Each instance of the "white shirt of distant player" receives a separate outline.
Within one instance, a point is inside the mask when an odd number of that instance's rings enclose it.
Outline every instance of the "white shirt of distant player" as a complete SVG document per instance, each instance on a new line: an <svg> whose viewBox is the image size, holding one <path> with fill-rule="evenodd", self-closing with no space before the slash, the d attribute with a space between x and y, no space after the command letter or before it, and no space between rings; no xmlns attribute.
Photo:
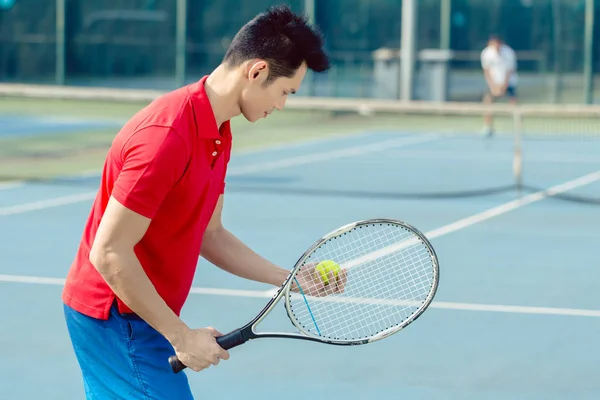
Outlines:
<svg viewBox="0 0 600 400"><path fill-rule="evenodd" d="M502 44L498 53L493 47L488 46L481 52L481 62L482 68L489 68L492 79L496 84L503 84L507 71L511 69L514 71L509 78L509 86L517 86L518 76L516 72L516 55L512 48L511 49L508 45Z"/></svg>

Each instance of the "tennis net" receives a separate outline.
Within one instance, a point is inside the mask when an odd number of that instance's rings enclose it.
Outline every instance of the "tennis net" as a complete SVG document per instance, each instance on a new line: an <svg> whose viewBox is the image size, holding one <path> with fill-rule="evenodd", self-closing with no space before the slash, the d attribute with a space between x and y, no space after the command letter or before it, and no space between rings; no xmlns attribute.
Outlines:
<svg viewBox="0 0 600 400"><path fill-rule="evenodd" d="M288 155L292 160L262 164L257 167L231 166L228 188L233 191L262 192L297 195L384 198L435 198L490 195L502 193L521 193L544 190L554 185L600 170L600 106L511 105L499 104L408 102L368 99L290 97L284 111L275 113L267 120L252 125L239 118L233 121L235 152L253 147L319 139L330 136L338 138L309 156ZM164 92L147 90L19 85L0 85L0 179L97 184L97 177L107 150L118 129L132 115ZM555 197L570 200L600 204L600 183L594 182ZM483 136L484 115L493 116L494 136ZM278 168L287 165L303 165L301 174L294 168ZM329 153L336 161L323 164Z"/></svg>

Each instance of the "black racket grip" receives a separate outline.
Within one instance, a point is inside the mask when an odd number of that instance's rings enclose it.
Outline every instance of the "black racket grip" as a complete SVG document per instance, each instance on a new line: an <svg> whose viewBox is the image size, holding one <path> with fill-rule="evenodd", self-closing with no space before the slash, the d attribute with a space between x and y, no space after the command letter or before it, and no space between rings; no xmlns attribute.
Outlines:
<svg viewBox="0 0 600 400"><path fill-rule="evenodd" d="M216 341L224 350L228 350L244 343L249 339L245 336L242 330L236 330L222 336L217 337ZM187 368L184 364L180 362L176 355L172 355L174 356L169 357L169 363L174 373L178 373Z"/></svg>
<svg viewBox="0 0 600 400"><path fill-rule="evenodd" d="M169 363L174 373L178 373L187 368L184 364L180 362L176 355L172 355L174 356L169 357Z"/></svg>
<svg viewBox="0 0 600 400"><path fill-rule="evenodd" d="M217 343L224 349L228 350L244 343L248 340L248 337L245 335L243 330L238 329L224 335L216 338Z"/></svg>

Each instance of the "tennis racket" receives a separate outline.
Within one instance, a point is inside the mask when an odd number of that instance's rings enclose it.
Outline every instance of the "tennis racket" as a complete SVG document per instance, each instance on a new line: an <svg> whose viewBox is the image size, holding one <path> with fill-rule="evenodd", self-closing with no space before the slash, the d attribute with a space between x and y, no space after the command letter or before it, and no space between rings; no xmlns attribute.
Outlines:
<svg viewBox="0 0 600 400"><path fill-rule="evenodd" d="M417 319L430 305L438 287L439 275L438 259L432 246L425 236L414 227L401 221L386 219L369 219L345 225L327 234L315 242L299 259L282 285L255 318L241 328L216 338L217 343L227 351L252 339L263 338L279 338L300 339L334 345L362 345L383 339L401 330ZM257 332L256 328L283 298L287 314L298 333L275 332ZM331 271L325 281L315 267L320 261L331 260L340 266L337 276ZM174 372L179 372L187 367L174 356L170 356L169 362Z"/></svg>

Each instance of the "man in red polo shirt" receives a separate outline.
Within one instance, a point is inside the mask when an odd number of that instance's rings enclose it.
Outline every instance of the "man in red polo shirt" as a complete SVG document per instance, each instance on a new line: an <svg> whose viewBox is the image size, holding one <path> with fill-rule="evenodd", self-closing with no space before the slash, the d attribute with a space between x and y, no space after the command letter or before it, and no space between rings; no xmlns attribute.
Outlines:
<svg viewBox="0 0 600 400"><path fill-rule="evenodd" d="M241 114L252 123L283 107L288 95L297 91L308 68L320 72L328 69L328 60L322 48L322 39L304 20L285 7L277 7L259 15L243 27L234 38L221 64L209 75L192 84L162 96L136 114L117 135L105 161L100 188L89 215L78 251L68 275L62 296L68 330L81 369L88 398L192 399L186 375L173 373L167 360L173 353L192 370L199 371L230 357L215 341L220 332L212 328L191 329L178 316L189 292L199 255L236 276L278 286L285 280L289 271L275 265L256 254L222 226L221 217L226 171L231 149L230 119Z"/></svg>

